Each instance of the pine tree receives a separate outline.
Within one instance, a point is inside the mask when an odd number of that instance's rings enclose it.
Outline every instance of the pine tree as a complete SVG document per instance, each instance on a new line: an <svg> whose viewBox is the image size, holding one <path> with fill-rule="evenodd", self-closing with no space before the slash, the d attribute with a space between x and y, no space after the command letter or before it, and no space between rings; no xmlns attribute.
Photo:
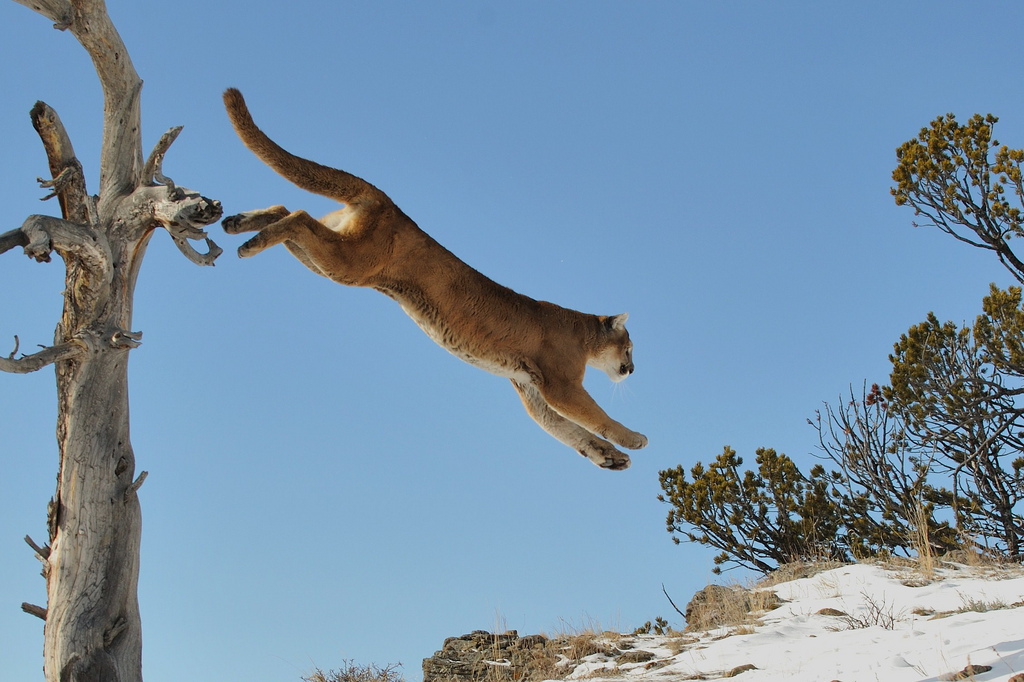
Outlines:
<svg viewBox="0 0 1024 682"><path fill-rule="evenodd" d="M828 493L826 480L820 475L804 476L789 457L767 447L756 450L757 473L750 470L740 473L743 460L727 445L723 452L705 469L700 461L691 468L689 481L682 466L660 472L660 481L664 494L657 499L672 506L667 518L667 528L676 543L683 539L714 547L723 551L715 557L716 573L722 564L730 562L767 573L785 563L808 559L843 559L846 555L836 541L838 533L838 511Z"/></svg>
<svg viewBox="0 0 1024 682"><path fill-rule="evenodd" d="M897 186L890 190L897 204L910 206L931 225L967 244L995 252L1000 261L1020 282L1024 284L1024 264L1010 247L1011 238L1024 236L1024 184L1020 165L1024 159L1024 150L1007 148L993 138L993 130L998 118L990 114L983 117L978 113L962 126L951 113L937 118L914 139L907 141L896 150L898 165L891 175Z"/></svg>

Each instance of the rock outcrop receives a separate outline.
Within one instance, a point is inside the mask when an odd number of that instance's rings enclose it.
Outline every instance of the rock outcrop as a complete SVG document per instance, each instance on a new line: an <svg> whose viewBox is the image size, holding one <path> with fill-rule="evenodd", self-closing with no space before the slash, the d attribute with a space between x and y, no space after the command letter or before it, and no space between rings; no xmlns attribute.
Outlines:
<svg viewBox="0 0 1024 682"><path fill-rule="evenodd" d="M566 635L550 638L543 635L520 636L514 630L499 634L479 630L459 637L451 637L445 640L441 650L423 661L423 682L528 682L539 680L563 678L584 661L603 667L615 668L646 663L656 657L649 652L633 648L637 641L629 636L610 635L615 641L593 634Z"/></svg>
<svg viewBox="0 0 1024 682"><path fill-rule="evenodd" d="M775 593L769 590L752 591L738 586L726 586L711 584L696 593L685 608L686 632L697 632L723 626L730 626L753 622L755 614L778 608L782 602Z"/></svg>
<svg viewBox="0 0 1024 682"><path fill-rule="evenodd" d="M520 638L514 630L499 635L478 630L465 635L446 639L441 650L423 661L423 682L473 681L492 680L496 682L537 679L532 674L534 660L539 659L549 640L541 635Z"/></svg>

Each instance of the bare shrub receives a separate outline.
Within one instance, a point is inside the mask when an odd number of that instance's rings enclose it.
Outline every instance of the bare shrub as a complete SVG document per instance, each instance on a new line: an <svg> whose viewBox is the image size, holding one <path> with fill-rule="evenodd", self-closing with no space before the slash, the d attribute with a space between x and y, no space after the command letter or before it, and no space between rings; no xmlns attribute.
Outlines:
<svg viewBox="0 0 1024 682"><path fill-rule="evenodd" d="M317 668L308 676L301 678L306 682L404 682L404 677L400 672L401 664L390 664L384 667L380 667L374 664L360 665L351 660L344 660L340 669L327 672Z"/></svg>
<svg viewBox="0 0 1024 682"><path fill-rule="evenodd" d="M865 603L865 608L861 616L845 614L839 618L849 629L862 629L875 626L888 630L894 630L897 622L904 619L905 614L903 610L895 611L894 605L885 601L884 594L878 599L868 593L862 591L861 595Z"/></svg>

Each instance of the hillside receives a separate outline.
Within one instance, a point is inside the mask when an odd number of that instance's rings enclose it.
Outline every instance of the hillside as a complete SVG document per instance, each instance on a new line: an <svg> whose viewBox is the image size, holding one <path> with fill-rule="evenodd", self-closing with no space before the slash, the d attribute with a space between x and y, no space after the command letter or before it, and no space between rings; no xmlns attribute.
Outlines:
<svg viewBox="0 0 1024 682"><path fill-rule="evenodd" d="M1024 569L977 567L945 563L928 575L915 568L872 564L846 565L749 591L721 588L702 591L688 609L690 627L684 633L630 635L581 633L553 637L479 633L449 639L434 657L424 661L425 681L474 676L496 680L556 679L620 682L627 680L672 681L737 677L747 682L864 682L871 679L891 682L972 679L982 682L1024 682ZM694 629L701 619L732 623Z"/></svg>

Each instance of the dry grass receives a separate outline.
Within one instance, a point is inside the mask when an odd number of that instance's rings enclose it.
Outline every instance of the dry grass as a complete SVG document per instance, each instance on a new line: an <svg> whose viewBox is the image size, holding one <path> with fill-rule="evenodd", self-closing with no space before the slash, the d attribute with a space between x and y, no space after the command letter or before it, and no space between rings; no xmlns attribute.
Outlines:
<svg viewBox="0 0 1024 682"><path fill-rule="evenodd" d="M958 613L972 612L983 613L995 610L1001 610L1011 608L1020 604L1008 604L1001 599L996 599L989 601L971 596L961 594L960 595L962 606Z"/></svg>
<svg viewBox="0 0 1024 682"><path fill-rule="evenodd" d="M827 575L823 575L817 580L816 589L820 597L824 599L838 598L842 596L842 583L841 578L838 574L830 573Z"/></svg>
<svg viewBox="0 0 1024 682"><path fill-rule="evenodd" d="M680 635L669 640L664 644L671 652L673 656L675 656L691 647L691 646L700 642L700 638L688 635Z"/></svg>
<svg viewBox="0 0 1024 682"><path fill-rule="evenodd" d="M545 647L530 652L526 668L529 672L529 679L561 679L572 671L574 667L564 665L562 658L549 648Z"/></svg>
<svg viewBox="0 0 1024 682"><path fill-rule="evenodd" d="M1009 559L1001 555L986 551L973 541L965 541L958 550L943 555L942 564L963 566L978 572L988 578L995 579L1018 577L1024 573L1024 565Z"/></svg>
<svg viewBox="0 0 1024 682"><path fill-rule="evenodd" d="M749 592L749 597L750 615L756 615L763 614L780 607L783 602L774 591L765 589L751 589Z"/></svg>
<svg viewBox="0 0 1024 682"><path fill-rule="evenodd" d="M599 634L594 632L587 632L568 637L566 644L562 649L564 655L571 661L577 662L588 656L596 654L602 654L607 655L611 653L611 648L606 642L601 639Z"/></svg>
<svg viewBox="0 0 1024 682"><path fill-rule="evenodd" d="M931 515L919 500L912 511L910 520L914 527L911 545L917 556L917 569L925 580L934 580L936 559L930 541L928 525Z"/></svg>
<svg viewBox="0 0 1024 682"><path fill-rule="evenodd" d="M913 587L921 587L944 579L943 570L958 570L966 568L974 574L991 580L1018 577L1024 573L1024 566L999 555L986 552L974 542L964 542L959 549L937 556L932 555L922 548L916 550L917 556L911 558L891 556L885 559L865 560L861 563L876 563L887 570L899 572L898 577L904 586Z"/></svg>
<svg viewBox="0 0 1024 682"><path fill-rule="evenodd" d="M584 616L578 624L561 618L553 633L545 633L550 639L558 642L561 646L563 655L570 661L576 662L587 656L597 653L611 655L623 640L630 640L630 635L621 633L617 630L605 630L599 621L589 616Z"/></svg>

